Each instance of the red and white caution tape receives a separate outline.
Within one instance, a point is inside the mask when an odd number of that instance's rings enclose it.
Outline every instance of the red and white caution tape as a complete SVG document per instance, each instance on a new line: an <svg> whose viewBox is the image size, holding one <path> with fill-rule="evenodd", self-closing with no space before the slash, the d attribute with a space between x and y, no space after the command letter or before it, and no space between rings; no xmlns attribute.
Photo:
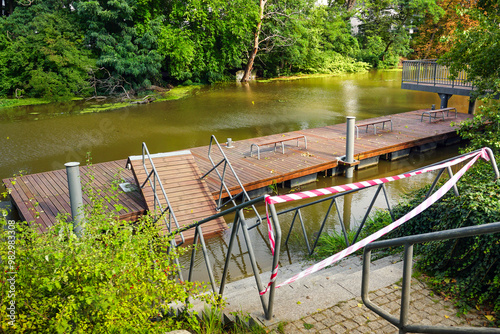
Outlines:
<svg viewBox="0 0 500 334"><path fill-rule="evenodd" d="M282 283L275 286L277 288L293 282L299 279L324 268L355 252L421 213L438 200L452 188L463 175L480 157L486 161L490 160L485 148L479 151L448 162L410 173L402 174L396 176L332 187L292 194L270 197L266 197L266 214L268 222L269 235L273 256L275 251L275 243L267 208L267 204L281 203L296 200L341 192L354 189L359 189L392 181L455 165L468 159L472 159L465 166L444 184L441 188L419 205L402 217L389 225L364 239L310 267ZM259 293L264 295L277 277L278 265L273 270L270 281L265 289Z"/></svg>

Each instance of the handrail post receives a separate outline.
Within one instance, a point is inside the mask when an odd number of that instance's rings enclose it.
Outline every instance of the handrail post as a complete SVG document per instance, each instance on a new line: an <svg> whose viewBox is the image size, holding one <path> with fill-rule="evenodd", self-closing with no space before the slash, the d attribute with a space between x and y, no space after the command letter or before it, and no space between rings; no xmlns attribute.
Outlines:
<svg viewBox="0 0 500 334"><path fill-rule="evenodd" d="M410 304L410 295L411 285L413 250L413 245L409 243L405 244L403 271L402 294L400 316L400 322L399 333L402 334L406 333L406 328L408 321L408 315Z"/></svg>
<svg viewBox="0 0 500 334"><path fill-rule="evenodd" d="M271 213L272 220L275 232L275 248L273 257L272 268L272 272L278 266L279 262L279 256L281 244L281 240L282 234L278 218L276 212L274 204L269 204L269 206ZM276 281L274 280L270 287L270 292L267 312L266 317L267 320L272 320L274 302L275 290Z"/></svg>

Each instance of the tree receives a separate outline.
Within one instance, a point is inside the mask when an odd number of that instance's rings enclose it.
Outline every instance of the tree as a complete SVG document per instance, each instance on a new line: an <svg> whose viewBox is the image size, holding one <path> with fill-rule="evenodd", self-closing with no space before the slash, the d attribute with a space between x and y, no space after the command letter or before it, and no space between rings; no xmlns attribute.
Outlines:
<svg viewBox="0 0 500 334"><path fill-rule="evenodd" d="M436 4L436 0L367 0L359 11L359 18L363 23L361 26L360 40L365 53L361 53L362 60L368 60L366 56L374 53L376 58L371 60L374 66L381 67L396 65L400 56L406 56L411 50L409 45L410 41L411 31L415 28L419 26L426 15L433 18L438 18L443 14L443 10Z"/></svg>
<svg viewBox="0 0 500 334"><path fill-rule="evenodd" d="M444 55L440 61L441 63L449 66L452 76L456 76L461 71L465 71L469 80L471 80L476 88L475 94L479 96L483 95L498 96L500 93L500 55L498 43L500 39L500 10L499 5L494 1L485 0L477 2L477 7L463 12L462 15L468 14L473 19L477 20L478 24L472 27L460 26L455 32L453 36L453 45L450 51Z"/></svg>
<svg viewBox="0 0 500 334"><path fill-rule="evenodd" d="M247 62L241 82L248 82L251 72L253 68L255 59L259 50L269 52L276 46L280 47L292 45L295 41L287 29L290 24L294 24L295 20L300 20L300 15L311 6L305 1L289 1L287 2L275 0L259 0L259 12L254 31L252 42L252 47L249 53Z"/></svg>
<svg viewBox="0 0 500 334"><path fill-rule="evenodd" d="M444 15L438 19L430 15L426 15L424 23L419 27L416 35L412 41L412 48L415 50L412 56L416 59L429 59L438 58L451 49L452 41L452 36L457 28L460 26L467 29L478 23L467 14L468 9L472 9L472 2L460 0L438 0L437 3L444 11Z"/></svg>
<svg viewBox="0 0 500 334"><path fill-rule="evenodd" d="M33 96L40 96L58 100L84 92L88 87L87 79L89 70L94 64L89 51L84 47L81 28L71 12L65 4L59 1L35 1L31 6L17 6L12 15L0 19L0 95L14 95L17 90L24 90L26 94Z"/></svg>

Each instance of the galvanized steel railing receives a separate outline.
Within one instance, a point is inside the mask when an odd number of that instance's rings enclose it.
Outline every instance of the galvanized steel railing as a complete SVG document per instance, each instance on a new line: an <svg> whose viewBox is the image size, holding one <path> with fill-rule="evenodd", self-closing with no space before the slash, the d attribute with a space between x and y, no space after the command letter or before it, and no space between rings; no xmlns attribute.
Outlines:
<svg viewBox="0 0 500 334"><path fill-rule="evenodd" d="M413 249L414 244L446 240L485 234L500 233L500 222L482 225L466 227L444 231L435 232L405 237L382 241L376 241L366 246L364 250L363 261L362 284L362 299L365 305L371 310L395 326L399 328L399 333L496 333L500 333L500 329L488 328L458 327L414 325L408 323L408 314L410 303L410 296L412 269ZM372 250L398 246L404 246L403 281L401 300L401 306L399 319L393 316L369 300L369 279L371 255Z"/></svg>
<svg viewBox="0 0 500 334"><path fill-rule="evenodd" d="M179 229L179 225L172 207L171 206L169 200L159 176L152 159L146 144L143 141L142 146L142 161L143 167L147 175L147 177L140 187L142 190L148 181L153 191L154 199L153 212L151 212L155 219L155 223L162 219L164 221L169 233L172 232L172 228L171 223L174 222L176 229ZM185 240L183 234L180 232L181 242L175 246L183 244ZM160 196L162 196L167 205L165 208L160 200ZM151 165L151 171L149 171L146 162L146 157ZM159 196L158 192L158 187L161 192Z"/></svg>
<svg viewBox="0 0 500 334"><path fill-rule="evenodd" d="M437 85L455 87L468 87L473 88L472 82L468 79L465 71L460 71L455 79L450 79L451 75L448 67L437 63L436 59L431 59L429 60L413 60L403 61L402 82L438 86Z"/></svg>
<svg viewBox="0 0 500 334"><path fill-rule="evenodd" d="M347 247L356 242L374 205L382 189L387 206L393 222L395 219L387 195L384 183L377 185L369 186L359 190L351 190L321 199L316 201L278 212L277 216L291 212L295 212L285 240L285 245L287 245L297 217L301 225L303 235L309 255L312 255L315 249L323 231L332 208L335 205L341 228ZM346 228L339 211L338 206L337 198L356 192L368 189L374 187L378 187L373 196L371 201L363 218L357 229L356 233L352 241L349 241ZM331 201L328 209L323 219L319 230L314 241L312 248L310 246L304 223L301 212L301 209L324 202ZM425 198L428 198L433 192L440 178L446 170L450 178L454 175L450 166L439 170ZM465 154L461 155L435 163L409 172L410 173L454 160L474 152L470 152ZM500 176L495 160L494 156L491 150L487 147L487 151L492 163L491 163L497 178ZM459 195L458 189L456 185L453 186L455 196ZM474 151L479 152L480 150Z"/></svg>
<svg viewBox="0 0 500 334"><path fill-rule="evenodd" d="M215 136L212 134L210 141L208 153L208 157L213 167L200 178L203 179L213 172L215 172L220 182L219 197L217 201L217 210L219 210L231 201L235 207L237 205L236 200L241 198L242 203L251 201L249 196L240 180ZM226 173L229 168L239 188L239 193L235 195L232 195L226 182ZM216 163L214 160L212 149L215 144L218 149L222 159ZM258 220L257 224L250 227L251 229L259 225L262 221L253 203L251 206ZM224 190L228 199L222 204L222 199L224 195ZM222 173L218 168L222 165Z"/></svg>
<svg viewBox="0 0 500 334"><path fill-rule="evenodd" d="M200 244L203 254L210 282L213 292L218 293L222 298L225 288L230 261L233 254L233 248L238 231L241 229L244 239L258 291L262 291L265 288L260 277L260 274L251 240L249 235L247 221L244 216L243 212L249 205L252 206L257 203L264 203L265 195L255 199L247 201L192 224L184 227L173 233L180 233L189 229L195 228L195 233L189 268L188 279L191 282L197 249L196 245ZM219 287L218 290L207 248L205 242L202 229L202 225L210 221L235 212L235 217L231 229L231 234L227 251L225 258L225 262ZM275 240L276 250L273 256L272 269L277 266L279 259L279 250L281 242L281 230L274 206L271 203L270 207L271 219L274 227L276 242ZM264 313L267 319L271 319L273 311L275 287L273 282L267 301L265 295L259 295Z"/></svg>

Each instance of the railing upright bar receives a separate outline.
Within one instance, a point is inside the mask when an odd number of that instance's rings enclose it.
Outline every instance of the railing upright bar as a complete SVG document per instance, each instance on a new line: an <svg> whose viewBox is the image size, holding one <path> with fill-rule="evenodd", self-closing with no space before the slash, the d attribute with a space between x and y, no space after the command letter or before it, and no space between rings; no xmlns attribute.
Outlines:
<svg viewBox="0 0 500 334"><path fill-rule="evenodd" d="M199 236L198 234L199 232L197 228L195 228L195 232L193 240L191 255L190 264L188 274L188 281L192 281L192 272L194 267L194 263L197 251L197 247Z"/></svg>
<svg viewBox="0 0 500 334"><path fill-rule="evenodd" d="M219 289L219 293L222 297L223 296L226 280L227 275L229 266L230 258L232 254L232 250L233 246L239 227L239 216L238 211L235 215L232 227L230 239L227 252L224 266L220 285Z"/></svg>
<svg viewBox="0 0 500 334"><path fill-rule="evenodd" d="M250 261L254 276L257 286L259 292L263 290L263 285L261 280L260 273L256 261L253 248L244 217L242 215L240 210L238 213L240 216L240 222L242 229L243 234L247 248ZM268 311L268 306L264 297L265 296L259 294L261 302L264 312L267 317ZM279 252L279 248L274 253Z"/></svg>
<svg viewBox="0 0 500 334"><path fill-rule="evenodd" d="M305 226L301 213L300 209L299 208L298 212L303 234L306 244L307 249L309 253L310 254L311 254L311 250L307 234Z"/></svg>
<svg viewBox="0 0 500 334"><path fill-rule="evenodd" d="M213 292L216 293L217 289L215 284L215 280L211 264L206 245L200 225L199 224L196 228L197 231L199 231L198 233L200 241L203 251L205 262L207 269Z"/></svg>
<svg viewBox="0 0 500 334"><path fill-rule="evenodd" d="M348 236L343 219L342 219L338 205L336 198L334 198L336 209L341 227L345 242L346 242L346 247L350 247L350 243L348 239Z"/></svg>
<svg viewBox="0 0 500 334"><path fill-rule="evenodd" d="M334 202L335 198L332 200L326 213L322 223L318 232L318 234L316 238L312 248L309 254L310 256L313 253L323 230L327 220L332 207L333 207Z"/></svg>
<svg viewBox="0 0 500 334"><path fill-rule="evenodd" d="M396 220L390 204L386 189L385 184L382 184L382 188L386 202L386 204L388 208L391 218L393 222Z"/></svg>
<svg viewBox="0 0 500 334"><path fill-rule="evenodd" d="M363 228L366 221L380 192L383 184L380 184L377 189L375 193L365 214L358 228L355 236L352 242L353 244L356 243L357 239L359 236L362 229Z"/></svg>
<svg viewBox="0 0 500 334"><path fill-rule="evenodd" d="M440 178L444 171L444 168L440 169L434 180L430 188L425 197L425 199L426 199L431 195L435 188Z"/></svg>
<svg viewBox="0 0 500 334"><path fill-rule="evenodd" d="M275 250L273 258L272 266L272 270L278 266L279 261L279 257L281 245L282 233L277 214L275 209L274 204L270 204L269 207L274 228L275 232ZM273 281L270 287L268 306L266 314L266 319L271 320L272 318L274 306L275 289L276 281Z"/></svg>
<svg viewBox="0 0 500 334"><path fill-rule="evenodd" d="M447 167L447 171L450 179L451 177L452 179L453 175L454 175L450 166ZM453 187L454 192L455 196L459 196L459 193L458 188L456 184L454 184Z"/></svg>
<svg viewBox="0 0 500 334"><path fill-rule="evenodd" d="M403 273L403 279L402 286L401 297L400 324L400 329L399 333L402 334L406 333L405 327L407 326L408 322L408 316L410 305L411 279L412 274L413 244L405 244L404 256Z"/></svg>

